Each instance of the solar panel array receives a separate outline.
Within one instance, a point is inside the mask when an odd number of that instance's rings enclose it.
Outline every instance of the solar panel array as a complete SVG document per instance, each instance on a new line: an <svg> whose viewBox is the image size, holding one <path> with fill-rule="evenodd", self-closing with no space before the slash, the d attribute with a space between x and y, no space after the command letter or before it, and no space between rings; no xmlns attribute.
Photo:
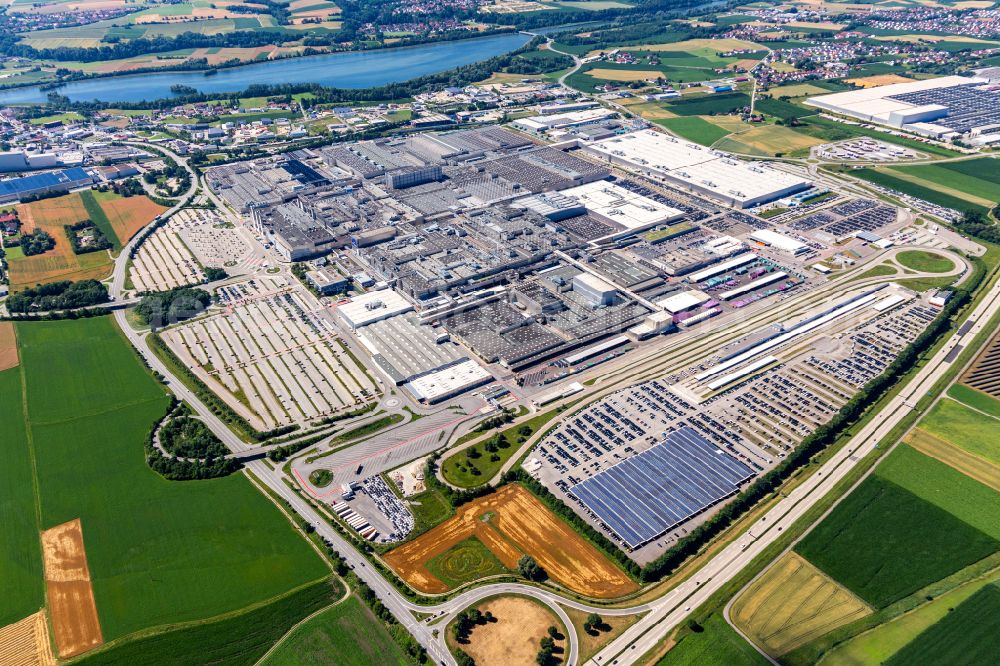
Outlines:
<svg viewBox="0 0 1000 666"><path fill-rule="evenodd" d="M968 132L974 128L1000 124L1000 94L995 90L983 89L979 83L938 89L934 89L891 96L888 98L916 105L938 104L948 107L947 117L932 122L949 128L960 133Z"/></svg>
<svg viewBox="0 0 1000 666"><path fill-rule="evenodd" d="M574 486L571 492L631 548L636 548L654 539L721 500L736 493L740 484L753 476L753 471L706 440L692 428L686 426L669 434L663 442L612 467Z"/></svg>

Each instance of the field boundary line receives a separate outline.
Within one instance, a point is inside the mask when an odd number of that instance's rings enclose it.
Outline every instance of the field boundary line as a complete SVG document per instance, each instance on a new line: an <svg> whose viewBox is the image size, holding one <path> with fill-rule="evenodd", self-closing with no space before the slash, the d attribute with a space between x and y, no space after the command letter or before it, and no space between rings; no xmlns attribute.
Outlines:
<svg viewBox="0 0 1000 666"><path fill-rule="evenodd" d="M252 666L261 666L268 657L279 647L302 625L308 622L317 616L344 603L349 598L352 593L349 587L345 586L346 592L345 596L333 603L317 610L294 625L269 648Z"/></svg>
<svg viewBox="0 0 1000 666"><path fill-rule="evenodd" d="M1000 421L1000 417L988 413L970 405L946 393L941 398L953 401L972 411L976 412L983 416L999 421Z"/></svg>

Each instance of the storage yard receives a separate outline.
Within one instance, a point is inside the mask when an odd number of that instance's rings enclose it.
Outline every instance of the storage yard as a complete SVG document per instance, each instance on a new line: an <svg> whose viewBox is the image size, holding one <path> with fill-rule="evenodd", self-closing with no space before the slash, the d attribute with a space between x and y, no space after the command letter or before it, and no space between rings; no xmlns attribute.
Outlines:
<svg viewBox="0 0 1000 666"><path fill-rule="evenodd" d="M380 390L363 367L354 360L340 340L327 313L311 294L280 276L260 276L251 280L219 288L218 293L224 312L167 329L162 335L169 346L211 388L257 429L266 430L283 425L302 424L356 407L376 397Z"/></svg>
<svg viewBox="0 0 1000 666"><path fill-rule="evenodd" d="M892 286L869 288L814 311L794 324L761 329L718 351L697 367L620 390L569 417L530 454L526 467L580 515L588 519L640 563L647 562L673 544L749 479L771 468L806 436L831 418L853 394L887 367L903 347L914 339L935 316L934 308L904 289ZM670 492L645 494L661 479L677 478Z"/></svg>

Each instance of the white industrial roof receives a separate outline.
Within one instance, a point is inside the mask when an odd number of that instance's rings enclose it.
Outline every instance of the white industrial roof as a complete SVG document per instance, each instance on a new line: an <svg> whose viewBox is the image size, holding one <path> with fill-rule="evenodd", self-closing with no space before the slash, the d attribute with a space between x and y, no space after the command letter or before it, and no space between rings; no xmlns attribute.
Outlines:
<svg viewBox="0 0 1000 666"><path fill-rule="evenodd" d="M805 100L807 105L819 107L843 114L886 123L891 112L916 107L917 105L885 98L904 94L978 83L986 83L987 79L959 76L955 75L841 92L816 97Z"/></svg>
<svg viewBox="0 0 1000 666"><path fill-rule="evenodd" d="M674 179L707 191L723 199L743 202L752 201L808 186L809 181L782 171L775 170L762 163L741 161L729 154L696 145L654 130L643 130L588 144L585 149L599 154L606 158L627 161L641 168L659 172Z"/></svg>
<svg viewBox="0 0 1000 666"><path fill-rule="evenodd" d="M808 247L803 243L790 237L775 231L768 229L761 229L753 232L750 237L752 239L786 252L794 254L802 251Z"/></svg>
<svg viewBox="0 0 1000 666"><path fill-rule="evenodd" d="M629 230L638 230L676 219L683 215L683 211L671 207L607 181L596 181L587 184L561 191L561 194L577 200L589 210L616 222Z"/></svg>
<svg viewBox="0 0 1000 666"><path fill-rule="evenodd" d="M578 281L593 290L602 293L617 291L616 287L604 280L590 273L584 272L574 276L574 281Z"/></svg>
<svg viewBox="0 0 1000 666"><path fill-rule="evenodd" d="M710 300L709 295L699 290L687 290L658 301L657 305L674 314L687 310Z"/></svg>
<svg viewBox="0 0 1000 666"><path fill-rule="evenodd" d="M406 384L407 388L419 399L431 402L480 385L493 379L491 374L473 360L466 361L420 377Z"/></svg>
<svg viewBox="0 0 1000 666"><path fill-rule="evenodd" d="M394 290L387 289L378 291L369 292L355 297L348 303L337 306L337 312L350 327L355 328L398 314L410 311L414 308L404 297Z"/></svg>

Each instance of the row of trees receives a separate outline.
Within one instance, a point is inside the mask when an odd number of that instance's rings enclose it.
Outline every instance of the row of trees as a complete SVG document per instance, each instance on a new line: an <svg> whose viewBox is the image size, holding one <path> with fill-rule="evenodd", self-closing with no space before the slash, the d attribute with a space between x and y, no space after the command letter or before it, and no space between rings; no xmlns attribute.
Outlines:
<svg viewBox="0 0 1000 666"><path fill-rule="evenodd" d="M101 304L109 301L109 295L106 286L100 282L91 279L76 282L62 281L47 284L23 290L10 296L7 301L7 309L13 313L26 313L43 311L71 309Z"/></svg>

